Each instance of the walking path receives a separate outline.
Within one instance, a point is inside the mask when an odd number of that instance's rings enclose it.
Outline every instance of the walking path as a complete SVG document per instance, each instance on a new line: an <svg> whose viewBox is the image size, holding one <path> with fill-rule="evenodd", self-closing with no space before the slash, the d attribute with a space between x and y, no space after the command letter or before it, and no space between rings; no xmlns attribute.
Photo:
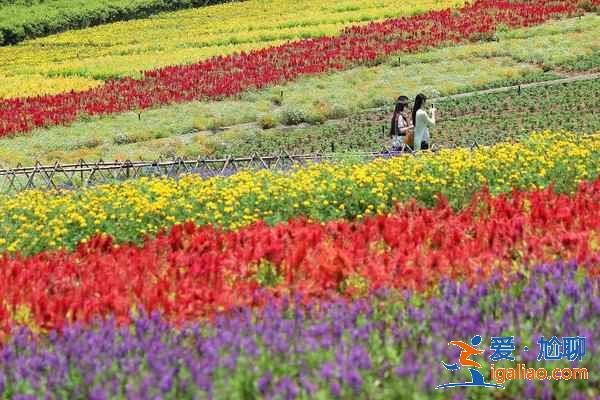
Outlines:
<svg viewBox="0 0 600 400"><path fill-rule="evenodd" d="M519 86L522 89L536 87L548 86L585 80L592 80L600 78L600 73L587 73L583 74L574 75L563 78L517 85L507 86L496 88L482 90L463 93L439 98L440 100L447 99L461 98L487 94L505 92L514 90L518 90Z"/></svg>

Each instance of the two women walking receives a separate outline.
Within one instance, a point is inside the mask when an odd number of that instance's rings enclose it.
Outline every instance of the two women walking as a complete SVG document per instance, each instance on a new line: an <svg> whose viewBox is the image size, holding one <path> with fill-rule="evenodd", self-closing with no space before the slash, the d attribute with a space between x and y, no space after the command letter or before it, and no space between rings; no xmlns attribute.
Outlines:
<svg viewBox="0 0 600 400"><path fill-rule="evenodd" d="M405 96L401 96L397 99L395 108L391 123L390 135L392 138L392 146L394 150L398 150L405 144L416 150L421 150L428 149L430 144L429 129L436 125L435 116L436 110L434 106L431 107L430 112L431 116L426 112L427 100L426 96L422 94L418 94L415 99L410 121L406 118L405 111L408 105L408 98Z"/></svg>

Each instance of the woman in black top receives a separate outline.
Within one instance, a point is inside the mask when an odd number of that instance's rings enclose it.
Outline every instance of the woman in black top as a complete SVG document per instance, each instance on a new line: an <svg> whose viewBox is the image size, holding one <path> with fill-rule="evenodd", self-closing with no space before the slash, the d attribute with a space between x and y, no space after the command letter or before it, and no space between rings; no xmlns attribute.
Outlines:
<svg viewBox="0 0 600 400"><path fill-rule="evenodd" d="M405 96L400 96L396 102L394 113L391 122L390 135L392 138L392 149L396 151L400 149L405 142L406 135L413 128L412 124L408 122L404 114L404 111L408 105L408 98Z"/></svg>

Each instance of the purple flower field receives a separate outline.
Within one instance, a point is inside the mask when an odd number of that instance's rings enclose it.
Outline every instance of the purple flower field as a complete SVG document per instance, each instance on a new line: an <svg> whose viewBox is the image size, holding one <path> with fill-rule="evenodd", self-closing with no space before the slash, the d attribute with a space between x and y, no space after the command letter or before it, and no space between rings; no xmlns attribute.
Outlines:
<svg viewBox="0 0 600 400"><path fill-rule="evenodd" d="M260 313L244 309L220 317L213 323L201 322L177 329L163 322L159 315L140 316L131 327L119 327L111 320L99 321L92 329L74 325L59 334L55 332L39 336L22 329L0 350L0 391L6 399L100 399L117 398L140 399L293 399L297 398L334 399L472 399L485 398L508 399L600 399L600 359L598 351L600 334L600 279L588 277L573 264L558 263L539 267L528 277L516 277L504 291L492 290L499 282L470 287L443 281L434 295L427 299L417 295L387 292L379 292L364 300L300 306L298 302L272 302ZM475 335L481 335L484 354L472 358L482 363L481 374L490 382L490 341L492 336L515 336L515 361L500 360L495 367L510 367L519 362L535 368L580 367L589 370L589 380L531 382L527 381L505 381L505 389L471 388L434 389L438 384L469 380L468 371L449 372L441 364L458 362L459 349L447 344L452 340L467 341ZM580 362L537 360L537 341L541 337L581 336L586 338L586 350Z"/></svg>

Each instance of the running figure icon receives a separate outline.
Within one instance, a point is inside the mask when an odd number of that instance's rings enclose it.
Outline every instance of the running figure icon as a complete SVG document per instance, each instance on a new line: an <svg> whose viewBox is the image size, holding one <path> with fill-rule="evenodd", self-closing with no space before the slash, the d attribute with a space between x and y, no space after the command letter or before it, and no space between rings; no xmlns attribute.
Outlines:
<svg viewBox="0 0 600 400"><path fill-rule="evenodd" d="M442 365L449 371L453 372L457 371L462 367L469 367L468 369L471 375L471 381L469 382L450 383L439 385L435 389L440 389L454 387L471 387L475 386L479 387L500 388L504 389L504 386L485 382L483 375L475 368L482 368L481 364L469 358L470 357L483 354L485 350L481 350L475 347L479 345L482 340L481 336L477 335L470 340L471 344L470 345L462 341L453 341L449 342L449 345L453 345L458 347L462 350L460 354L458 363L448 364L442 361Z"/></svg>

